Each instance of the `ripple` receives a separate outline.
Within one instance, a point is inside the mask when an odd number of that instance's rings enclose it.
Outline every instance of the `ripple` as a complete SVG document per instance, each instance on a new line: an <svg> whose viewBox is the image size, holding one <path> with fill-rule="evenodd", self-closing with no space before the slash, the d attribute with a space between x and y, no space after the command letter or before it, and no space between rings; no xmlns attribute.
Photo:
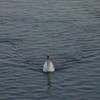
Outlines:
<svg viewBox="0 0 100 100"><path fill-rule="evenodd" d="M22 43L24 41L22 39L18 39L6 38L1 38L0 41L0 43L6 43L10 45L15 45L17 43Z"/></svg>

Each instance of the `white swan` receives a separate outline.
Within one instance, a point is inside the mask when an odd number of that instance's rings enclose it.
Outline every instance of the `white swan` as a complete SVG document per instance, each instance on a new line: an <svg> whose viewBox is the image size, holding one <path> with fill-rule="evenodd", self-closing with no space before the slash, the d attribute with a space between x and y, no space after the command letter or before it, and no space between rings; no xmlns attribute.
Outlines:
<svg viewBox="0 0 100 100"><path fill-rule="evenodd" d="M53 63L50 61L50 56L47 56L47 59L43 66L43 72L54 72L55 70Z"/></svg>

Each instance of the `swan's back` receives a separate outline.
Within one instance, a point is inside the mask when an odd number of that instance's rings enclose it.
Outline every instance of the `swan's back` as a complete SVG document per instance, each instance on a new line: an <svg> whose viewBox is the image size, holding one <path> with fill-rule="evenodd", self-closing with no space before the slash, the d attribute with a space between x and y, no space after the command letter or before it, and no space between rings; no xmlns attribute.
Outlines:
<svg viewBox="0 0 100 100"><path fill-rule="evenodd" d="M47 64L47 61L46 61L43 66L43 72L54 72L55 70L53 63L50 61L48 66ZM49 68L48 69L48 67L49 67Z"/></svg>

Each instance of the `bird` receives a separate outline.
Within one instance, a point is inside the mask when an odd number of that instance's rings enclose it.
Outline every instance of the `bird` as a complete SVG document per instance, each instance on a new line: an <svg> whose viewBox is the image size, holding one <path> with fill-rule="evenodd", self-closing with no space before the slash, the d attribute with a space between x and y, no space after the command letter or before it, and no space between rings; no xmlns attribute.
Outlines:
<svg viewBox="0 0 100 100"><path fill-rule="evenodd" d="M43 66L43 72L54 72L55 70L54 66L50 59L50 57L51 56L47 55L46 61Z"/></svg>

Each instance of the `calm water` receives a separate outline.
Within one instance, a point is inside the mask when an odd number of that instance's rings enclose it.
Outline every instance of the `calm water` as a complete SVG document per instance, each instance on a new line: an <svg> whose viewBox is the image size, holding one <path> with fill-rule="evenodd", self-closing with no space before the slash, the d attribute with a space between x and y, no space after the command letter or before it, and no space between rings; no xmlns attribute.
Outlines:
<svg viewBox="0 0 100 100"><path fill-rule="evenodd" d="M0 0L0 100L100 100L100 0ZM54 73L48 75L42 72L42 66L45 61L47 54L50 54L53 62L55 66L56 70ZM50 80L51 85L47 85Z"/></svg>

